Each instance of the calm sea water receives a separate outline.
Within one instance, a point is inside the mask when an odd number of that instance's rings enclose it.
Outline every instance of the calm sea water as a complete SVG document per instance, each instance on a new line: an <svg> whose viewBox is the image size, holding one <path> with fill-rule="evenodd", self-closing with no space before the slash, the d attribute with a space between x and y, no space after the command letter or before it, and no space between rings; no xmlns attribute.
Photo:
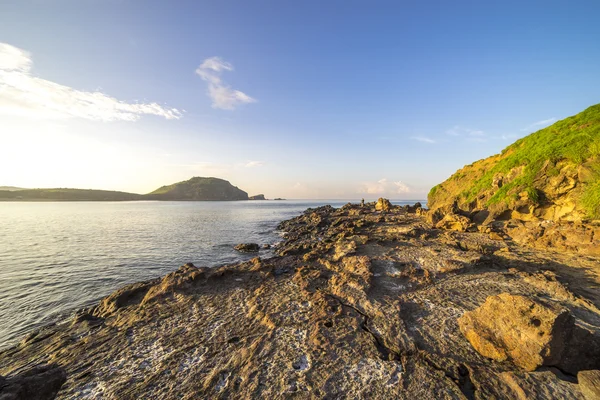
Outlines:
<svg viewBox="0 0 600 400"><path fill-rule="evenodd" d="M347 202L341 201L245 201L236 202L0 202L0 348L10 345L35 328L60 319L83 307L89 306L123 285L164 275L188 262L209 267L241 261L253 257L232 250L235 243L254 242L261 244L273 244L282 240L275 228L279 222L300 214L307 208L328 204L338 207ZM261 256L272 255L267 251L261 251ZM415 202L394 202L401 205Z"/></svg>

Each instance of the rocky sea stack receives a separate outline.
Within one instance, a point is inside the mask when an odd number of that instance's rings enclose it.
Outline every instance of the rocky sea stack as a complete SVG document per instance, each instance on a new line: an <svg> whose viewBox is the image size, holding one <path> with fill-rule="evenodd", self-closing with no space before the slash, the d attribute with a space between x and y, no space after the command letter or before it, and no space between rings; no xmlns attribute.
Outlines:
<svg viewBox="0 0 600 400"><path fill-rule="evenodd" d="M600 262L597 258L570 253L554 253L528 247L481 232L461 232L431 227L420 207L399 207L382 200L386 210L376 211L375 203L310 209L300 216L280 224L279 229L286 232L284 241L275 248L276 256L212 269L188 264L162 278L126 286L68 321L33 332L18 345L0 352L0 382L14 382L13 389L28 376L38 376L51 368L53 377L43 393L53 393L66 375L57 398L169 399L174 398L249 398L504 399L527 398L583 399L595 391L600 363ZM9 392L2 386L0 397Z"/></svg>

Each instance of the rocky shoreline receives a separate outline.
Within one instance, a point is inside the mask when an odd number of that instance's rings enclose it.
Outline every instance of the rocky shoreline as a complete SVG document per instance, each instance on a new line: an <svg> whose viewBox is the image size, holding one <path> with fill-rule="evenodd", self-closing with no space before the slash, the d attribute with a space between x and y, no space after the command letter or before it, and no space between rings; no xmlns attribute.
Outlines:
<svg viewBox="0 0 600 400"><path fill-rule="evenodd" d="M362 206L349 204L337 210L329 206L307 210L303 215L281 223L279 228L286 232L284 241L275 248L276 256L212 269L187 264L162 278L129 285L108 296L93 308L80 311L69 323L48 326L28 336L18 345L0 352L0 399L99 398L111 399L274 398L527 399L594 399L600 389L600 259L594 251L579 251L576 241L555 251L537 245L529 239L513 240L507 227L478 227L469 215L429 213L417 206L393 206L384 200Z"/></svg>

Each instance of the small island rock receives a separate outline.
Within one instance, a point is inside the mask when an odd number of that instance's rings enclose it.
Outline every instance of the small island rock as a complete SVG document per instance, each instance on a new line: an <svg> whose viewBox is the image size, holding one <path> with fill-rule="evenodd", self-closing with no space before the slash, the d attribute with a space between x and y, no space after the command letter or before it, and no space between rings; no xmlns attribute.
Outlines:
<svg viewBox="0 0 600 400"><path fill-rule="evenodd" d="M234 247L236 251L251 253L258 252L260 248L258 244L254 243L242 243L240 244L239 244Z"/></svg>

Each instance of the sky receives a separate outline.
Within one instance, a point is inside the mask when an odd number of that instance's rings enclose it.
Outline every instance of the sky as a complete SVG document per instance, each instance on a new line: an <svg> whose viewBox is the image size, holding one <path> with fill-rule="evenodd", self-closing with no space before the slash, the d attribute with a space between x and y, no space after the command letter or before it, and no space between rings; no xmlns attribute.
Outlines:
<svg viewBox="0 0 600 400"><path fill-rule="evenodd" d="M424 199L429 189L465 165L497 153L517 139L600 102L600 1L337 1L305 1L0 0L0 186L92 188L146 193L164 185L203 175L223 178L251 194L294 199Z"/></svg>

